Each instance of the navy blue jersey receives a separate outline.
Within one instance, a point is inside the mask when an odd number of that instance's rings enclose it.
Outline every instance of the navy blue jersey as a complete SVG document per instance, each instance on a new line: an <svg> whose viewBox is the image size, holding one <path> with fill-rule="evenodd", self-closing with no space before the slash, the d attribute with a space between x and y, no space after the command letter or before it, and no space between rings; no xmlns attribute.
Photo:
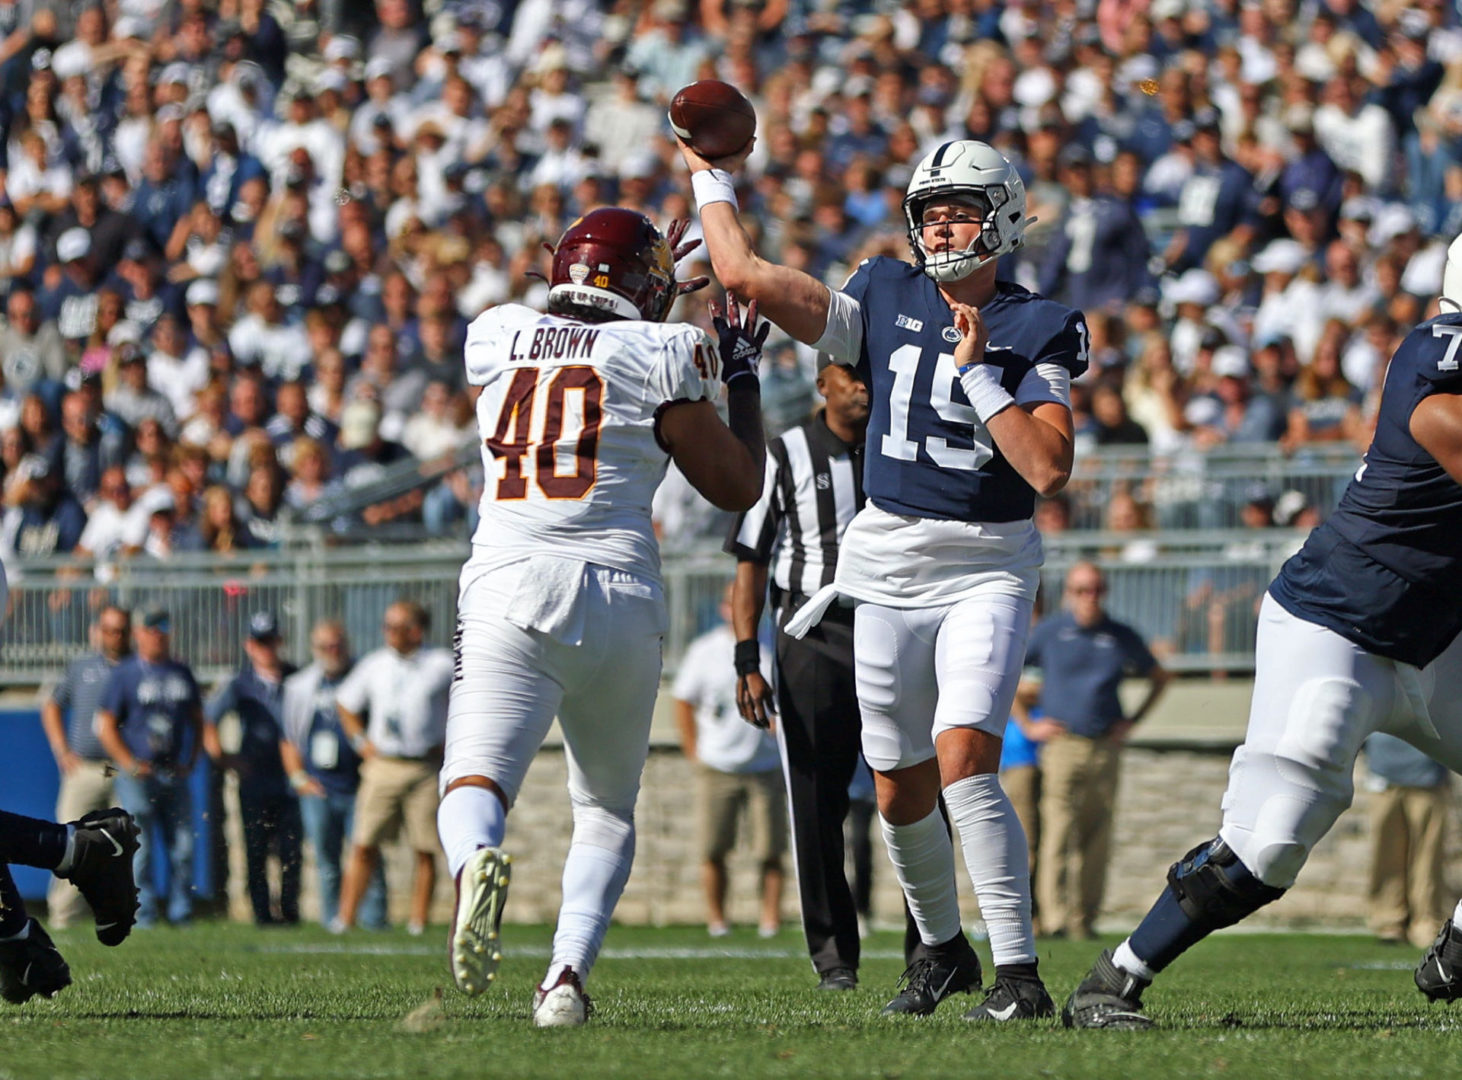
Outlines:
<svg viewBox="0 0 1462 1080"><path fill-rule="evenodd" d="M1311 534L1303 548L1284 565L1270 590L1276 601L1298 617L1323 625L1377 655L1421 666L1438 656L1462 629L1462 488L1412 437L1408 424L1419 401L1434 393L1462 393L1462 314L1448 314L1424 323L1407 336L1390 363L1385 380L1374 439L1363 464L1347 488L1334 514Z"/></svg>
<svg viewBox="0 0 1462 1080"><path fill-rule="evenodd" d="M154 664L133 653L113 669L99 707L116 717L119 731L130 752L139 760L167 766L192 759L192 720L201 706L201 696L191 668L179 661L170 659Z"/></svg>
<svg viewBox="0 0 1462 1080"><path fill-rule="evenodd" d="M913 517L993 523L1027 520L1033 513L1034 491L995 447L962 389L952 354L960 338L950 310L935 284L916 266L883 256L864 261L841 291L860 303L863 333L858 369L870 387L872 406L865 452L865 489L868 499L886 512ZM1088 361L1088 332L1081 313L1033 294L1018 285L1000 282L994 298L979 309L989 331L984 361L1001 369L1001 384L1019 401L1054 400L1036 365L1054 365L1074 377L1085 371Z"/></svg>

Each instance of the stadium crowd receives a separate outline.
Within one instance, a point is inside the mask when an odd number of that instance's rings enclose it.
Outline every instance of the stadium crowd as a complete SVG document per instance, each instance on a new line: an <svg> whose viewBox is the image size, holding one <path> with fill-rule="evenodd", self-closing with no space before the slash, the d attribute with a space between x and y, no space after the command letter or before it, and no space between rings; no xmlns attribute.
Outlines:
<svg viewBox="0 0 1462 1080"><path fill-rule="evenodd" d="M945 138L985 139L1021 165L1037 223L1006 273L1088 313L1093 366L1074 396L1081 445L1146 444L1158 452L1364 439L1387 357L1436 295L1447 240L1462 224L1462 26L1443 0L1368 5L1357 0L924 0L906 5L873 0L617 0L376 0L374 6L327 0L0 1L0 290L0 465L5 503L0 556L228 551L276 544L282 519L326 494L368 483L393 461L452 452L476 436L459 350L468 321L493 303L544 301L544 250L577 215L606 202L643 210L663 225L691 211L663 113L674 89L699 77L725 78L753 97L760 125L743 200L767 255L838 282L864 254L908 252L900 201L917 157ZM427 492L372 505L347 525L409 521L441 534L474 517L479 474L464 470ZM814 358L787 339L772 344L764 382L769 427L781 431L811 406ZM685 303L677 318L704 320L700 304Z"/></svg>

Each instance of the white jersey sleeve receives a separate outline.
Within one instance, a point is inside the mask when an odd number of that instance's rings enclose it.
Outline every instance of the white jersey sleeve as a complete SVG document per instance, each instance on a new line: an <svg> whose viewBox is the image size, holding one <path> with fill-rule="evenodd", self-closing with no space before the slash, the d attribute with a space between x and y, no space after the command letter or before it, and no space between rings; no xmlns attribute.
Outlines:
<svg viewBox="0 0 1462 1080"><path fill-rule="evenodd" d="M502 304L485 311L469 324L464 349L464 358L468 383L475 386L484 386L512 355L512 346L514 336L541 318L540 313L523 305L513 304Z"/></svg>
<svg viewBox="0 0 1462 1080"><path fill-rule="evenodd" d="M720 389L720 357L716 343L706 331L689 325L663 326L664 336L652 377L651 389L664 402L683 401L716 400Z"/></svg>

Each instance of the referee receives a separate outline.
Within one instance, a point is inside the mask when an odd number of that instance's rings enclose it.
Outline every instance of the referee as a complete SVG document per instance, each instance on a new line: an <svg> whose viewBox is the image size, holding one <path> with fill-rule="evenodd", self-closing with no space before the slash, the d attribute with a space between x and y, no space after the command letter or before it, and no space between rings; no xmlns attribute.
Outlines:
<svg viewBox="0 0 1462 1080"><path fill-rule="evenodd" d="M848 524L863 504L863 443L870 409L868 388L851 369L820 355L816 388L827 404L811 418L767 444L766 479L760 501L735 522L725 548L738 559L731 622L736 636L737 706L744 720L763 728L778 714L777 734L786 776L804 933L821 990L855 989L860 956L856 905L845 875L843 823L849 807L848 789L859 757L861 724L854 677L852 608L834 608L800 641L779 629L813 592L833 581L839 543ZM760 673L757 635L769 578L777 631L775 696Z"/></svg>

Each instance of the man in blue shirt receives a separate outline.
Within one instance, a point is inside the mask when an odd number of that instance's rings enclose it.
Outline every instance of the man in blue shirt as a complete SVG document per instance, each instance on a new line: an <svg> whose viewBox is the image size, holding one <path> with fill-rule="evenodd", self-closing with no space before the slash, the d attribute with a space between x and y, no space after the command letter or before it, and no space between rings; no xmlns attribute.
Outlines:
<svg viewBox="0 0 1462 1080"><path fill-rule="evenodd" d="M94 627L100 648L74 659L41 707L42 723L61 777L55 813L58 821L72 821L92 811L105 810L113 805L113 785L107 753L95 732L94 719L112 672L131 652L129 612L112 605L103 608ZM52 928L64 929L86 912L81 895L74 886L57 877L48 892L47 903Z"/></svg>
<svg viewBox="0 0 1462 1080"><path fill-rule="evenodd" d="M189 666L170 655L171 620L167 610L155 607L136 612L132 623L138 651L117 666L108 682L96 720L98 736L118 770L115 786L118 799L137 821L143 836L134 867L141 903L137 923L145 927L155 924L160 914L153 873L153 838L161 828L165 839L160 854L166 865L169 890L165 917L176 925L191 919L194 839L191 794L188 783L201 744L202 704L196 680Z"/></svg>
<svg viewBox="0 0 1462 1080"><path fill-rule="evenodd" d="M288 782L299 797L304 829L312 848L319 877L320 922L327 927L336 924L342 875L341 858L346 838L351 835L361 759L341 727L335 703L335 690L350 672L354 663L342 623L328 618L315 624L310 635L313 663L284 679L280 752ZM360 922L368 928L379 929L386 926L386 897L383 871L379 860L362 902Z"/></svg>
<svg viewBox="0 0 1462 1080"><path fill-rule="evenodd" d="M281 640L277 620L270 611L256 611L251 617L245 646L247 664L210 699L205 710L204 747L217 766L233 770L237 777L246 856L248 891L256 925L297 924L302 848L302 830L298 800L287 781L280 750L283 682L295 669L280 658ZM218 726L231 714L237 719L237 746L225 750ZM280 865L280 890L277 898L271 898L266 864L272 851Z"/></svg>
<svg viewBox="0 0 1462 1080"><path fill-rule="evenodd" d="M1131 729L1160 697L1169 677L1134 629L1112 619L1102 607L1105 584L1101 569L1089 562L1079 562L1068 571L1063 592L1064 610L1036 625L1027 646L1026 666L1040 669L1045 676L1040 699L1043 717L1031 726L1042 743L1041 841L1037 863L1037 890L1044 930L1076 939L1091 938L1104 889L1122 745ZM1136 710L1128 716L1117 693L1124 676L1144 676L1149 682L1148 694Z"/></svg>

